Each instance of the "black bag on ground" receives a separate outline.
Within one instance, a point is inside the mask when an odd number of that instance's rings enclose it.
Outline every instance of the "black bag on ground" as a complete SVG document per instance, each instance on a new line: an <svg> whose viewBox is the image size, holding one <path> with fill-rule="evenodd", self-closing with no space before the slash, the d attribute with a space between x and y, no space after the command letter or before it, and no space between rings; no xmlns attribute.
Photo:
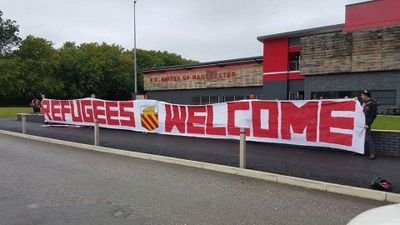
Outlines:
<svg viewBox="0 0 400 225"><path fill-rule="evenodd" d="M388 191L388 192L392 191L392 184L385 179L384 179L381 177L377 177L373 179L371 183L371 188L376 189L374 190Z"/></svg>

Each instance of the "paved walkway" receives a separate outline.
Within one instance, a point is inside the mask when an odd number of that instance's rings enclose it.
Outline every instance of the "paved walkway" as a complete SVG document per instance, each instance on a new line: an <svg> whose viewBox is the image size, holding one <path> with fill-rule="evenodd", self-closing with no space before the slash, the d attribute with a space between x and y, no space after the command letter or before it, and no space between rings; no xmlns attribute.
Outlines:
<svg viewBox="0 0 400 225"><path fill-rule="evenodd" d="M359 213L387 203L366 200L272 183L259 180L205 170L124 157L34 141L0 134L0 225L17 225L36 224L45 225L94 224L99 225L118 224L146 224L161 225L200 224L205 225L230 224L313 225L343 225Z"/></svg>
<svg viewBox="0 0 400 225"><path fill-rule="evenodd" d="M400 157L378 156L377 160L369 160L366 156L356 155L349 152L283 145L247 142L247 168L263 171L322 181L368 188L372 179L377 176L381 176L389 180L394 186L394 192L400 193ZM239 142L235 140L221 140L183 137L153 134L146 134L129 131L101 129L100 134L100 145L108 147L180 158L213 163L232 166L238 166L239 158ZM40 123L28 123L27 133L46 137L89 144L93 144L93 128L76 128L42 127ZM21 122L13 118L0 118L0 129L21 132Z"/></svg>

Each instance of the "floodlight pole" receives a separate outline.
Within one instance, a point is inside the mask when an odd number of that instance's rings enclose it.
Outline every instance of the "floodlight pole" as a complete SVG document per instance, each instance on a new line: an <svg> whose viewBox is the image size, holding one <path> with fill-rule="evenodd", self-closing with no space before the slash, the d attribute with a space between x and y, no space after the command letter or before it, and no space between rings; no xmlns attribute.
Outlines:
<svg viewBox="0 0 400 225"><path fill-rule="evenodd" d="M135 10L136 6L137 0L134 0L134 94L136 99L137 91L137 65L136 48L136 8Z"/></svg>

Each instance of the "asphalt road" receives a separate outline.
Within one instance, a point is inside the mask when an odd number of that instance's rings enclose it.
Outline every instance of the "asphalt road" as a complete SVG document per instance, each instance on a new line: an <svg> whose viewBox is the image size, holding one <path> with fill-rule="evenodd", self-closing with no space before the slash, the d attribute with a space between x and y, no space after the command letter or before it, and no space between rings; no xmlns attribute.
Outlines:
<svg viewBox="0 0 400 225"><path fill-rule="evenodd" d="M400 193L400 157L390 157L380 156L375 160L369 160L366 156L358 155L343 151L284 145L247 142L247 168L309 179L368 188L372 179L378 176L384 177L394 185L394 192ZM193 160L232 166L238 166L239 160L239 142L235 140L223 140L183 137L153 134L146 134L129 131L105 129L100 130L100 145L109 147ZM40 123L30 122L27 129L28 134L84 143L93 144L93 128L76 128L42 127ZM0 118L0 129L21 132L21 122L13 118Z"/></svg>
<svg viewBox="0 0 400 225"><path fill-rule="evenodd" d="M25 225L29 224L46 225L77 224L103 225L116 224L194 224L198 225L215 224L272 224L292 225L306 224L343 225L356 215L365 210L380 206L384 203L315 191L210 171L167 164L83 150L38 142L25 139L0 135L0 225Z"/></svg>

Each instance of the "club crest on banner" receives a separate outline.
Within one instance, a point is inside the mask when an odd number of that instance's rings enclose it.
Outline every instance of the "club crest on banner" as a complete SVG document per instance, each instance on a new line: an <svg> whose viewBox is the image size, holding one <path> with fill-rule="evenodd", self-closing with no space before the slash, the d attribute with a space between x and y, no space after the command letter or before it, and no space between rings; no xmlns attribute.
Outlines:
<svg viewBox="0 0 400 225"><path fill-rule="evenodd" d="M159 124L158 123L158 116L157 107L155 106L151 107L142 107L141 110L141 121L142 127L150 131L154 130L154 129L158 128Z"/></svg>

